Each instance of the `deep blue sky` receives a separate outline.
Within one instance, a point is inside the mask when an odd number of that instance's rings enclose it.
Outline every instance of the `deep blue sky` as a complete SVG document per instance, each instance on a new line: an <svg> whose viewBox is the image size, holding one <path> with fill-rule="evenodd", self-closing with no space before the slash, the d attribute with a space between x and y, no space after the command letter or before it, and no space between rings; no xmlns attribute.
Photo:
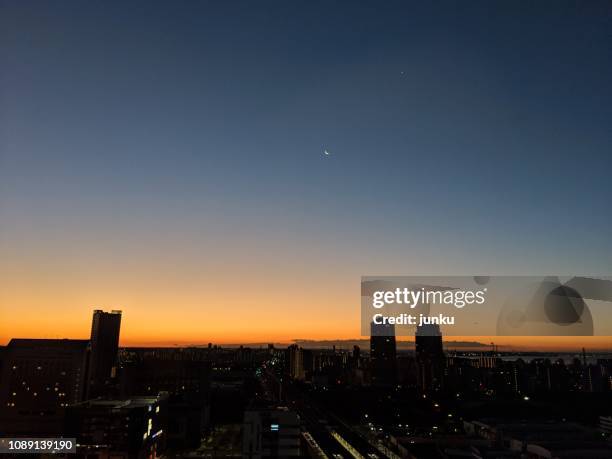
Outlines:
<svg viewBox="0 0 612 459"><path fill-rule="evenodd" d="M77 283L86 271L99 282L113 284L113 267L126 266L123 279L138 275L137 259L161 275L206 282L192 266L230 264L239 272L260 269L273 278L282 273L322 272L357 285L360 274L474 273L609 274L612 263L612 2L432 2L330 1L40 2L0 1L0 245L3 277L27 286L30 275L57 272Z"/></svg>

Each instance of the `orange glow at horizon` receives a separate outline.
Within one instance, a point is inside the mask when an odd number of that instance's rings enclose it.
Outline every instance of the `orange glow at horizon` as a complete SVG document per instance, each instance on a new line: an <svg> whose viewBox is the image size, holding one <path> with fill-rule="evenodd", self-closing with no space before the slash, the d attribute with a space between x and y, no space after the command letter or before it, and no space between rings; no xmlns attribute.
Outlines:
<svg viewBox="0 0 612 459"><path fill-rule="evenodd" d="M219 345L269 343L291 343L297 339L338 341L370 339L355 332L358 328L358 318L348 326L341 317L333 321L322 321L313 316L310 321L301 320L297 325L290 315L267 313L247 314L241 310L239 321L231 326L223 326L223 320L234 320L233 314L217 316L209 322L197 320L197 316L186 311L177 314L171 310L166 314L134 314L133 309L117 306L103 307L80 308L78 314L56 310L50 315L22 310L17 318L13 317L11 326L0 328L0 345L6 345L11 338L55 338L88 339L93 309L100 308L105 310L122 309L121 345L138 347L204 345L211 343ZM493 342L502 351L565 351L580 352L584 346L588 351L612 350L612 337L604 336L550 336L544 337L522 336L444 336L446 349L473 349L488 350ZM455 346L453 342L475 342L485 346ZM8 322L5 309L0 316L4 325ZM410 342L412 337L397 339Z"/></svg>
<svg viewBox="0 0 612 459"><path fill-rule="evenodd" d="M147 244L140 250L116 250L111 257L102 250L84 253L79 249L73 256L55 246L32 257L14 255L0 260L0 345L4 345L12 338L59 338L88 339L93 309L122 309L121 346L157 346L260 343L289 343L297 339L322 340L368 339L360 334L359 306L360 302L359 273L363 268L340 258L330 260L320 255L326 247L296 252L279 262L272 250L252 250L246 257L243 251L217 253L213 251L195 261L186 259L185 253L165 251L163 256L152 255ZM453 348L452 341L477 341L488 346L493 341L502 350L512 349L551 350L612 349L612 337L552 337L444 336L448 347Z"/></svg>

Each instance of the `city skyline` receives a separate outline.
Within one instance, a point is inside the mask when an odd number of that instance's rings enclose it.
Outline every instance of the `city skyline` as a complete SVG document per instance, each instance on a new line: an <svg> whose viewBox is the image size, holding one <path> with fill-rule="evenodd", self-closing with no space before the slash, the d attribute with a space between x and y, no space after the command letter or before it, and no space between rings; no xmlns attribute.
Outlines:
<svg viewBox="0 0 612 459"><path fill-rule="evenodd" d="M442 339L446 350L469 350L488 352L493 344L502 352L526 352L530 351L580 353L584 347L590 352L612 352L612 339L608 336L461 336L449 335ZM217 339L213 336L191 339L182 334L166 340L135 340L131 338L124 339L125 328L130 328L129 312L123 319L122 333L119 337L119 344L123 347L174 347L207 346L211 343L217 345L233 346L248 345L262 347L272 344L290 345L296 343L315 348L331 348L335 346L344 349L350 349L355 343L369 340L371 336L359 336L358 332L344 336L337 336L314 338L283 335L259 335L260 339L253 340L245 338L229 339ZM11 339L85 339L88 335L87 331L92 311L96 312L98 308L88 308L84 317L75 323L80 329L59 335L49 324L47 319L47 329L36 328L37 332L30 335L26 334L0 335L0 346L6 346ZM396 342L406 344L414 344L414 339L398 337ZM125 307L117 313L125 313Z"/></svg>
<svg viewBox="0 0 612 459"><path fill-rule="evenodd" d="M92 314L90 339L14 339L0 351L0 428L17 437L0 439L0 453L26 449L69 450L83 456L104 458L110 455L134 459L163 456L164 452L193 457L185 449L196 450L206 457L339 457L347 451L354 457L398 457L442 458L439 452L460 446L467 454L476 451L492 452L485 457L499 457L499 451L516 452L524 447L544 452L537 458L551 457L550 450L573 452L575 458L608 456L611 417L606 415L612 382L612 358L584 350L578 355L507 355L493 346L485 352L449 352L443 348L441 328L432 324L416 327L414 353L400 353L393 325L370 324L369 352L356 345L349 349L309 349L301 345L227 348L212 345L196 348L119 348L122 311L95 309ZM23 436L62 435L61 441L28 441Z"/></svg>

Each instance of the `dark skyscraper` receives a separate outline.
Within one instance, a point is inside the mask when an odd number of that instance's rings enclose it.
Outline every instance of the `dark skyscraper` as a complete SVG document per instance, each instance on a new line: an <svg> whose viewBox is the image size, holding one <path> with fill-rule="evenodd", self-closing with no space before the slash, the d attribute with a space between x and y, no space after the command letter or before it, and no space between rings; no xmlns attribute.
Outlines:
<svg viewBox="0 0 612 459"><path fill-rule="evenodd" d="M114 310L109 313L101 310L95 310L93 316L90 342L91 344L91 352L88 382L88 398L90 398L102 395L105 386L110 379L112 370L116 363L118 350L119 339L121 320L121 311Z"/></svg>
<svg viewBox="0 0 612 459"><path fill-rule="evenodd" d="M442 388L442 382L445 360L442 342L442 335L438 324L429 324L417 326L415 336L415 348L417 367L417 375L418 379L417 384L418 388L423 392L435 391Z"/></svg>
<svg viewBox="0 0 612 459"><path fill-rule="evenodd" d="M303 349L298 346L299 345L294 344L288 348L289 352L289 362L290 366L289 373L291 378L299 380L305 380L304 358L304 354Z"/></svg>
<svg viewBox="0 0 612 459"><path fill-rule="evenodd" d="M394 325L371 323L370 354L372 380L372 384L377 385L390 385L395 384L396 380L397 367L396 356L396 344L395 329Z"/></svg>

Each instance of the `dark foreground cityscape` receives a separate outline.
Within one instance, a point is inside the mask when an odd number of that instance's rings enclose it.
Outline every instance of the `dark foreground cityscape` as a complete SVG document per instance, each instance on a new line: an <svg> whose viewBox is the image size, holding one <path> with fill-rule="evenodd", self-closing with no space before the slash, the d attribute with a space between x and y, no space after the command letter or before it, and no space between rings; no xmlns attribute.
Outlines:
<svg viewBox="0 0 612 459"><path fill-rule="evenodd" d="M76 440L76 452L64 456L89 458L207 458L226 457L392 458L612 458L612 357L588 353L578 347L575 358L537 354L523 358L498 351L494 346L486 352L444 352L442 337L435 325L418 327L414 351L397 351L395 336L382 336L373 328L369 349L305 349L295 344L283 349L271 344L262 348L209 346L176 348L118 348L122 311L94 312L90 339L13 339L0 350L0 433L6 438L63 438Z"/></svg>

